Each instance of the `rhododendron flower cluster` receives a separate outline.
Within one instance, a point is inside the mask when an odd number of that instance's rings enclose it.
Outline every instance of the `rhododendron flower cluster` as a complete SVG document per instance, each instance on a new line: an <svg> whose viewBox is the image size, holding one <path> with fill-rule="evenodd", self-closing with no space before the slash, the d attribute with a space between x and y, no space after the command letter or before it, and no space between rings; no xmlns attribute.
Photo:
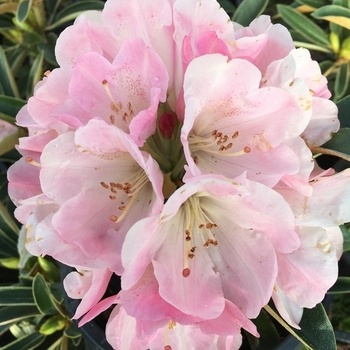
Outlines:
<svg viewBox="0 0 350 350"><path fill-rule="evenodd" d="M215 0L108 0L102 12L85 12L57 40L56 55L60 67L50 72L37 85L33 96L18 114L17 123L29 129L29 135L20 139L18 150L24 157L9 169L9 193L17 206L16 216L26 227L26 247L32 255L49 255L61 262L76 268L63 282L69 297L82 299L74 317L86 322L115 303L106 330L107 339L115 349L239 349L242 340L241 328L258 337L258 331L252 321L271 298L284 320L297 329L304 308L311 308L320 302L337 277L337 263L342 251L342 237L339 225L350 220L346 204L350 196L350 171L334 174L331 169L322 171L314 162L311 148L325 143L339 127L336 105L331 102L326 80L306 49L296 49L286 28L272 24L269 17L262 15L245 28L233 22ZM121 276L122 290L112 297L101 299L113 274Z"/></svg>

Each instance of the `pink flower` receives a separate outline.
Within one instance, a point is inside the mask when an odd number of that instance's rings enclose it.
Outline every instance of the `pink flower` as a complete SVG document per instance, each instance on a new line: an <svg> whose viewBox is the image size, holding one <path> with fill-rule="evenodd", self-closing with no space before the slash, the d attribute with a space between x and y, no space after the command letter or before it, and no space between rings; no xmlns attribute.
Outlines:
<svg viewBox="0 0 350 350"><path fill-rule="evenodd" d="M233 23L215 0L154 0L150 2L135 0L108 0L102 12L93 11L83 14L60 35L55 49L59 68L47 73L17 117L18 124L28 128L28 137L21 139L18 149L23 158L9 170L9 194L17 206L16 217L25 224L27 248L34 255L48 255L77 269L66 278L65 287L70 297L83 299L74 318L85 315L81 322L86 322L113 304L117 303L107 326L107 337L112 346L122 349L238 349L241 343L241 327L258 337L256 329L250 319L255 318L272 297L281 315L294 327L298 327L303 307L311 308L320 301L337 276L337 261L341 253L341 236L337 226L350 218L344 206L348 201L349 172L329 176L331 171L317 175L311 149L326 141L339 127L336 106L331 102L326 80L306 49L295 49L290 34L282 25L272 25L269 17L261 16L245 28ZM115 296L100 301L113 272L122 276L122 290Z"/></svg>
<svg viewBox="0 0 350 350"><path fill-rule="evenodd" d="M150 262L154 268L154 273L159 284L159 294L166 301L184 313L204 319L211 319L219 316L223 312L225 299L231 300L248 318L256 317L270 298L277 274L276 250L288 254L299 247L300 241L294 229L294 217L287 204L277 193L260 184L246 180L244 176L233 180L207 176L190 180L170 197L159 215L140 220L128 231L122 252L122 262L125 270L122 276L122 288L128 290L139 280Z"/></svg>
<svg viewBox="0 0 350 350"><path fill-rule="evenodd" d="M277 254L278 263L280 267L273 295L273 299L277 308L286 321L297 328L302 315L303 307L311 308L323 300L325 293L336 281L338 274L338 266L337 262L341 255L343 238L339 225L350 221L350 213L348 209L348 203L350 199L350 171L348 169L340 173L330 176L319 175L311 179L310 184L313 190L311 196L305 196L290 188L276 188L289 204L295 215L297 231L301 241L301 246L293 252L285 254Z"/></svg>
<svg viewBox="0 0 350 350"><path fill-rule="evenodd" d="M108 268L118 273L122 272L119 255L126 231L139 219L158 213L163 203L162 187L162 176L157 165L150 156L141 152L130 136L115 126L111 126L100 120L93 119L75 132L68 132L59 136L46 145L40 158L40 187L36 186L36 191L43 191L32 198L18 199L19 213L23 211L22 207L28 207L25 212L32 211L27 220L28 248L33 254L49 254L67 264L83 268ZM22 170L19 166L10 173L10 181Z"/></svg>
<svg viewBox="0 0 350 350"><path fill-rule="evenodd" d="M136 337L136 330L142 328L141 322L127 314L122 306L118 305L114 309L107 324L106 332L107 340L115 349L126 350L136 350L144 348L148 348L152 350L167 350L176 349L180 350L195 349L226 350L235 350L240 348L242 339L240 334L227 336L203 333L198 325L194 324L184 325L171 321L158 327L156 331L152 335L141 338Z"/></svg>

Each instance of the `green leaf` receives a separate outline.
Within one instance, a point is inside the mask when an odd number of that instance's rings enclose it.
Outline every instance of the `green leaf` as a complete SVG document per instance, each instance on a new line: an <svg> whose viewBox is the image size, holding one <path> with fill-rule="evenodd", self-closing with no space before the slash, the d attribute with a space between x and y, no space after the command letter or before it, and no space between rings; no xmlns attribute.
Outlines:
<svg viewBox="0 0 350 350"><path fill-rule="evenodd" d="M56 314L60 311L56 305L52 297L51 296L49 288L45 280L42 276L41 274L37 273L33 281L33 293L34 299L39 310L44 314L48 315L52 315Z"/></svg>
<svg viewBox="0 0 350 350"><path fill-rule="evenodd" d="M33 63L29 72L29 74L27 82L26 95L28 98L33 95L34 88L37 83L42 79L43 71L43 65L44 53L45 52L41 51L36 58Z"/></svg>
<svg viewBox="0 0 350 350"><path fill-rule="evenodd" d="M350 62L346 62L339 66L336 74L334 90L335 94L335 100L339 100L340 99L346 94L349 84L350 74L347 73L350 72Z"/></svg>
<svg viewBox="0 0 350 350"><path fill-rule="evenodd" d="M1 118L3 119L10 122L14 123L15 119L14 119L19 111L26 103L26 101L19 98L12 97L10 96L0 95L0 116L7 116L8 119L10 116L10 120L9 120L5 118Z"/></svg>
<svg viewBox="0 0 350 350"><path fill-rule="evenodd" d="M342 128L348 127L349 129L350 125L350 95L348 95L336 103L336 104L338 108L338 116Z"/></svg>
<svg viewBox="0 0 350 350"><path fill-rule="evenodd" d="M71 322L69 326L64 330L64 334L69 338L78 338L82 335L81 334L78 327L76 326L74 322Z"/></svg>
<svg viewBox="0 0 350 350"><path fill-rule="evenodd" d="M11 343L1 348L1 350L10 350L29 349L34 349L40 345L45 339L46 336L37 332L36 332L23 337L22 337Z"/></svg>
<svg viewBox="0 0 350 350"><path fill-rule="evenodd" d="M17 20L20 22L24 22L27 18L31 9L32 4L32 0L24 0L19 3L16 13Z"/></svg>
<svg viewBox="0 0 350 350"><path fill-rule="evenodd" d="M258 317L252 321L257 327L259 334L260 332L260 337L258 340L258 345L255 350L270 350L275 348L280 342L280 338L275 326L265 310L262 309Z"/></svg>
<svg viewBox="0 0 350 350"><path fill-rule="evenodd" d="M0 306L8 306L27 305L31 306L35 305L35 303L32 292L32 288L28 287L17 286L13 285L14 286L0 286Z"/></svg>
<svg viewBox="0 0 350 350"><path fill-rule="evenodd" d="M50 261L46 258L43 258L39 256L38 258L38 262L44 273L46 280L48 280L51 282L59 282L60 280L60 273L59 269L54 263Z"/></svg>
<svg viewBox="0 0 350 350"><path fill-rule="evenodd" d="M266 7L269 1L270 0L245 0L240 3L240 4L234 14L232 20L244 26L248 26L253 20L261 14L262 14Z"/></svg>
<svg viewBox="0 0 350 350"><path fill-rule="evenodd" d="M329 42L327 34L316 24L304 15L300 13L296 10L286 5L279 4L277 7L278 12L286 23L295 30L306 39L318 45L329 47Z"/></svg>
<svg viewBox="0 0 350 350"><path fill-rule="evenodd" d="M60 315L54 315L44 322L41 326L39 330L39 332L46 335L50 335L56 332L56 331L63 330L65 327L67 320L67 319Z"/></svg>
<svg viewBox="0 0 350 350"><path fill-rule="evenodd" d="M339 294L350 293L350 277L347 277L339 276L335 284L332 286L328 292L328 294Z"/></svg>
<svg viewBox="0 0 350 350"><path fill-rule="evenodd" d="M38 310L36 306L31 306L15 305L13 306L0 308L0 325L10 324L11 323L18 322L25 319L40 315L40 311Z"/></svg>
<svg viewBox="0 0 350 350"><path fill-rule="evenodd" d="M3 203L0 202L0 226L4 233L5 232L8 236L12 233L16 234L12 236L12 240L15 236L17 240L18 239L18 235L19 229L14 221L11 216L9 212Z"/></svg>
<svg viewBox="0 0 350 350"><path fill-rule="evenodd" d="M299 324L302 330L294 330L312 349L323 350L336 350L336 343L333 328L330 322L322 304L318 304L312 309L304 309L302 318Z"/></svg>
<svg viewBox="0 0 350 350"><path fill-rule="evenodd" d="M2 88L6 95L15 97L19 97L19 93L18 88L17 86L7 59L5 52L1 46L0 47L0 84Z"/></svg>
<svg viewBox="0 0 350 350"><path fill-rule="evenodd" d="M13 241L9 235L7 235L0 227L0 239L1 243L0 250L0 259L2 259L14 257L18 258L17 246L17 242Z"/></svg>
<svg viewBox="0 0 350 350"><path fill-rule="evenodd" d="M311 149L315 153L319 153L331 155L350 161L350 128L341 128L337 133L333 134L332 139L328 141L320 147L315 147Z"/></svg>
<svg viewBox="0 0 350 350"><path fill-rule="evenodd" d="M328 0L296 0L299 4L311 6L311 7L318 8L327 4L328 2Z"/></svg>
<svg viewBox="0 0 350 350"><path fill-rule="evenodd" d="M315 18L325 20L336 24L345 28L350 29L350 9L337 5L327 5L318 9L311 14Z"/></svg>
<svg viewBox="0 0 350 350"><path fill-rule="evenodd" d="M343 235L343 251L349 251L350 249L350 234L349 230L345 225L341 225L340 228Z"/></svg>
<svg viewBox="0 0 350 350"><path fill-rule="evenodd" d="M47 31L50 31L55 28L65 23L73 20L79 15L84 12L88 10L102 10L104 6L104 2L96 0L88 0L84 1L81 1L73 3L67 6L61 11L57 15L54 23L46 28Z"/></svg>

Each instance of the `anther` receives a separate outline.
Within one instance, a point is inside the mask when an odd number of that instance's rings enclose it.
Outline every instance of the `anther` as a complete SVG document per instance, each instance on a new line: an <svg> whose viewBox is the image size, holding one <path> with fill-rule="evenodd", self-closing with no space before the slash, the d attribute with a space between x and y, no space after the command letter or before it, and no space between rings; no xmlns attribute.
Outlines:
<svg viewBox="0 0 350 350"><path fill-rule="evenodd" d="M32 165L39 167L41 167L41 164L37 162L31 157L26 157L25 160L26 162Z"/></svg>
<svg viewBox="0 0 350 350"><path fill-rule="evenodd" d="M117 197L113 195L109 195L109 197L111 200L115 200L116 198Z"/></svg>
<svg viewBox="0 0 350 350"><path fill-rule="evenodd" d="M117 216L113 215L112 215L109 217L110 221L115 222L113 223L117 222L118 218Z"/></svg>
<svg viewBox="0 0 350 350"><path fill-rule="evenodd" d="M189 268L185 268L182 272L183 277L185 277L185 278L189 276L190 274L190 269Z"/></svg>
<svg viewBox="0 0 350 350"><path fill-rule="evenodd" d="M234 139L238 137L239 136L239 132L237 131L232 135L232 139Z"/></svg>
<svg viewBox="0 0 350 350"><path fill-rule="evenodd" d="M108 183L107 185L106 183L102 181L101 183L100 181L101 186L107 189L109 189Z"/></svg>

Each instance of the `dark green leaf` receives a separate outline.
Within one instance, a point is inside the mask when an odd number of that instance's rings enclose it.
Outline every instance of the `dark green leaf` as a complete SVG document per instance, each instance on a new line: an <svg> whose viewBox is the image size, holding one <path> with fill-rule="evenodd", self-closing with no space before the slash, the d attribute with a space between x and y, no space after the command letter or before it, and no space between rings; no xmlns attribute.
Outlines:
<svg viewBox="0 0 350 350"><path fill-rule="evenodd" d="M318 8L327 4L328 4L328 0L296 0L299 4L306 5L316 8Z"/></svg>
<svg viewBox="0 0 350 350"><path fill-rule="evenodd" d="M328 292L330 294L339 294L350 293L350 277L345 277L339 276L335 284L332 286Z"/></svg>
<svg viewBox="0 0 350 350"><path fill-rule="evenodd" d="M52 315L56 314L60 311L57 307L50 294L50 291L48 286L45 280L42 276L42 275L38 273L34 278L33 283L33 293L34 299L38 308L43 314Z"/></svg>
<svg viewBox="0 0 350 350"><path fill-rule="evenodd" d="M18 305L16 306L4 307L0 308L0 325L3 325L11 323L20 321L24 319L30 318L34 316L40 315L40 311L38 310L36 306L28 306Z"/></svg>
<svg viewBox="0 0 350 350"><path fill-rule="evenodd" d="M0 239L1 243L0 248L0 259L11 257L18 257L17 244L17 242L13 241L9 235L7 235L0 227Z"/></svg>
<svg viewBox="0 0 350 350"><path fill-rule="evenodd" d="M320 8L312 13L312 15L314 18L326 20L339 25L345 28L350 29L350 9L337 5L328 5Z"/></svg>
<svg viewBox="0 0 350 350"><path fill-rule="evenodd" d="M17 8L16 16L19 22L24 22L27 18L31 9L32 1L28 0L25 0L20 2Z"/></svg>
<svg viewBox="0 0 350 350"><path fill-rule="evenodd" d="M35 303L32 292L32 290L30 287L14 286L1 286L0 289L0 306L8 306L15 305L13 306L22 305L35 305Z"/></svg>
<svg viewBox="0 0 350 350"><path fill-rule="evenodd" d="M342 128L348 127L349 129L350 125L350 95L345 97L344 98L336 103L338 108L338 115L340 122Z"/></svg>
<svg viewBox="0 0 350 350"><path fill-rule="evenodd" d="M300 323L301 330L294 330L312 349L319 350L336 350L336 345L335 338L332 326L324 309L321 303L312 309L304 309L303 316Z"/></svg>
<svg viewBox="0 0 350 350"><path fill-rule="evenodd" d="M338 69L336 76L334 89L335 95L335 100L339 100L340 99L346 94L349 84L350 75L348 73L350 70L350 63L346 62L339 66Z"/></svg>
<svg viewBox="0 0 350 350"><path fill-rule="evenodd" d="M76 326L74 322L71 322L69 326L65 329L64 334L69 338L77 338L81 336L81 334L78 327Z"/></svg>
<svg viewBox="0 0 350 350"><path fill-rule="evenodd" d="M57 15L55 19L53 24L47 27L46 30L51 30L65 23L73 20L80 14L88 10L102 10L104 6L104 2L96 0L88 0L76 2L67 6L61 11Z"/></svg>
<svg viewBox="0 0 350 350"><path fill-rule="evenodd" d="M9 66L5 52L1 46L0 47L0 84L2 88L6 95L15 97L19 97L18 87L17 86L14 79L10 66Z"/></svg>
<svg viewBox="0 0 350 350"><path fill-rule="evenodd" d="M42 50L37 56L34 61L30 69L28 78L27 83L26 96L29 98L33 93L35 85L42 79L43 71L43 62L44 54Z"/></svg>
<svg viewBox="0 0 350 350"><path fill-rule="evenodd" d="M12 218L9 212L5 206L5 205L0 202L0 226L3 231L10 237L10 235L13 240L16 236L16 241L18 238L18 234L19 230L16 224Z"/></svg>
<svg viewBox="0 0 350 350"><path fill-rule="evenodd" d="M318 45L329 47L329 42L327 34L316 24L304 15L288 6L279 4L277 6L278 12L286 23L295 30L306 39Z"/></svg>
<svg viewBox="0 0 350 350"><path fill-rule="evenodd" d="M37 332L36 332L23 337L22 337L11 343L1 348L1 350L10 350L29 349L34 349L38 346L44 341L46 336Z"/></svg>
<svg viewBox="0 0 350 350"><path fill-rule="evenodd" d="M269 1L270 0L245 0L240 3L240 4L234 14L232 20L239 23L244 26L247 26L257 17L264 11Z"/></svg>
<svg viewBox="0 0 350 350"><path fill-rule="evenodd" d="M219 1L218 1L220 5L225 11L227 13L230 15L233 15L234 11L235 13L236 7L228 0L221 0Z"/></svg>
<svg viewBox="0 0 350 350"><path fill-rule="evenodd" d="M341 225L340 228L342 232L343 236L343 251L345 252L350 250L350 234L349 230L345 225Z"/></svg>
<svg viewBox="0 0 350 350"><path fill-rule="evenodd" d="M15 118L20 109L26 104L26 101L21 99L12 97L10 96L0 95L0 114L9 116L13 118ZM12 121L14 124L14 119Z"/></svg>
<svg viewBox="0 0 350 350"><path fill-rule="evenodd" d="M259 343L255 350L270 350L275 348L280 342L280 338L277 331L275 326L271 319L268 315L266 311L262 309L258 317L253 321L257 328L260 334L260 338L258 339Z"/></svg>
<svg viewBox="0 0 350 350"><path fill-rule="evenodd" d="M333 134L332 139L328 141L320 147L320 148L332 151L333 154L329 153L329 152L324 154L328 154L336 156L337 156L343 159L349 160L350 156L350 128L341 128L337 133Z"/></svg>
<svg viewBox="0 0 350 350"><path fill-rule="evenodd" d="M52 32L50 32L47 36L48 42L39 44L38 48L44 52L44 59L53 66L56 67L58 66L55 55L54 50L57 38L56 34Z"/></svg>
<svg viewBox="0 0 350 350"><path fill-rule="evenodd" d="M0 30L6 30L15 28L13 23L10 15L8 14L1 14L0 17Z"/></svg>

